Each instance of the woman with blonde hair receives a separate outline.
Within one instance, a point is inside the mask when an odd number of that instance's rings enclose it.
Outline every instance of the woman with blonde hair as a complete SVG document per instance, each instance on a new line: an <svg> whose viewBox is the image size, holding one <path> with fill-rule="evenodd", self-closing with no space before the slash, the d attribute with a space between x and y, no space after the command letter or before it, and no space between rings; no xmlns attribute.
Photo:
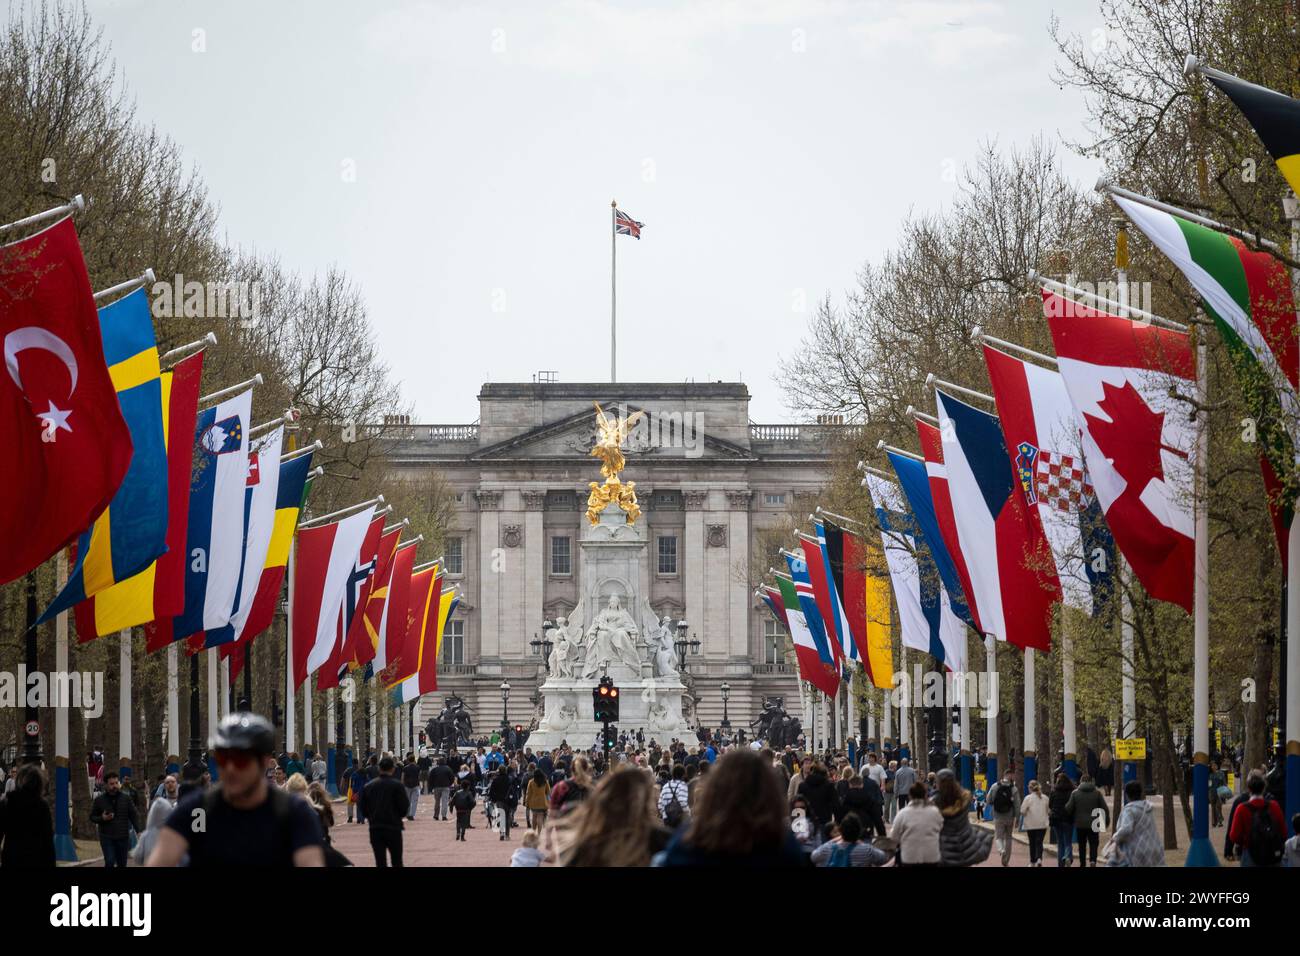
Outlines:
<svg viewBox="0 0 1300 956"><path fill-rule="evenodd" d="M648 867L653 855L667 845L671 833L659 822L654 785L647 775L625 767L620 767L605 775L582 805L559 824L555 836L555 854L558 865L593 867Z"/></svg>
<svg viewBox="0 0 1300 956"><path fill-rule="evenodd" d="M296 772L289 777L285 787L286 791L306 798L309 788L308 782L304 774L300 772Z"/></svg>

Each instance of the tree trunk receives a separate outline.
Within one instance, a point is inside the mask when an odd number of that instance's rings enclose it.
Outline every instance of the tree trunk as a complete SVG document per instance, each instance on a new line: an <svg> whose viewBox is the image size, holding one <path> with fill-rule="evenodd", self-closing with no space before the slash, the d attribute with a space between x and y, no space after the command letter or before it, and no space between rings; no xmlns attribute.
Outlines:
<svg viewBox="0 0 1300 956"><path fill-rule="evenodd" d="M1253 650L1252 678L1254 682L1254 702L1245 704L1245 745L1242 772L1251 767L1257 767L1266 763L1271 749L1267 721L1271 691L1274 656L1276 652L1276 640L1274 630L1261 627L1256 633Z"/></svg>

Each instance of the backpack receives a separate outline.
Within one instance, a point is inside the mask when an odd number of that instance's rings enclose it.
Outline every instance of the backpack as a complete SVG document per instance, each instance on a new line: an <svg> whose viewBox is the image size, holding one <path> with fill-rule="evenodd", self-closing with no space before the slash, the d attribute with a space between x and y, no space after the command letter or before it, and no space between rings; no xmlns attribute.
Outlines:
<svg viewBox="0 0 1300 956"><path fill-rule="evenodd" d="M679 789L670 783L666 785L670 788L670 800L663 810L663 818L665 823L674 829L680 825L685 814L685 810L678 796Z"/></svg>
<svg viewBox="0 0 1300 956"><path fill-rule="evenodd" d="M1255 864L1269 866L1276 865L1282 860L1285 837L1280 833L1270 812L1270 804L1267 798L1262 806L1250 808L1253 814L1250 831L1250 841L1248 849Z"/></svg>
<svg viewBox="0 0 1300 956"><path fill-rule="evenodd" d="M834 848L829 861L826 867L851 867L852 863L851 856L853 847L851 844L841 843Z"/></svg>
<svg viewBox="0 0 1300 956"><path fill-rule="evenodd" d="M1013 808L1013 800L1011 791L1009 787L1005 785L998 785L996 794L993 799L993 808L996 813L1009 813Z"/></svg>

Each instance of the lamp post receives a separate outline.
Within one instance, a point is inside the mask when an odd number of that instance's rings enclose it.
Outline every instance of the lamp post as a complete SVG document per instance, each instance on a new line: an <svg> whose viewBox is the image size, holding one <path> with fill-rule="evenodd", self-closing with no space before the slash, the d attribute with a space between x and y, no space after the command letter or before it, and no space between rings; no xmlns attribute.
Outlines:
<svg viewBox="0 0 1300 956"><path fill-rule="evenodd" d="M549 673L549 656L555 643L546 638L538 639L536 632L535 632L533 641L529 642L535 653L541 653L546 673ZM553 625L549 620L543 622L542 626L544 636L550 630Z"/></svg>
<svg viewBox="0 0 1300 956"><path fill-rule="evenodd" d="M720 691L724 707L724 714L720 725L722 730L729 730L731 726L729 719L728 708L728 703L731 687L725 680L720 686Z"/></svg>
<svg viewBox="0 0 1300 956"><path fill-rule="evenodd" d="M688 641L686 636L688 628L687 622L683 620L677 623L678 638L674 645L679 657L679 669L684 673L687 669L687 650L694 654L700 645L699 640L693 637Z"/></svg>
<svg viewBox="0 0 1300 956"><path fill-rule="evenodd" d="M508 730L509 726L508 711L508 703L511 686L507 680L503 680L500 687L503 704L503 720L502 724L503 730Z"/></svg>

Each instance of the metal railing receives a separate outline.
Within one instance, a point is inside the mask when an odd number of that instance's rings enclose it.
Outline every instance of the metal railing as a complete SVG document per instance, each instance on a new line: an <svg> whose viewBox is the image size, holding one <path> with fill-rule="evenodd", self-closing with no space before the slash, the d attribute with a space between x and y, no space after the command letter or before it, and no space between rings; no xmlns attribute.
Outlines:
<svg viewBox="0 0 1300 956"><path fill-rule="evenodd" d="M772 442L776 441L793 442L803 441L814 442L823 442L832 437L849 437L860 432L862 426L854 424L750 424L750 440L756 442Z"/></svg>

